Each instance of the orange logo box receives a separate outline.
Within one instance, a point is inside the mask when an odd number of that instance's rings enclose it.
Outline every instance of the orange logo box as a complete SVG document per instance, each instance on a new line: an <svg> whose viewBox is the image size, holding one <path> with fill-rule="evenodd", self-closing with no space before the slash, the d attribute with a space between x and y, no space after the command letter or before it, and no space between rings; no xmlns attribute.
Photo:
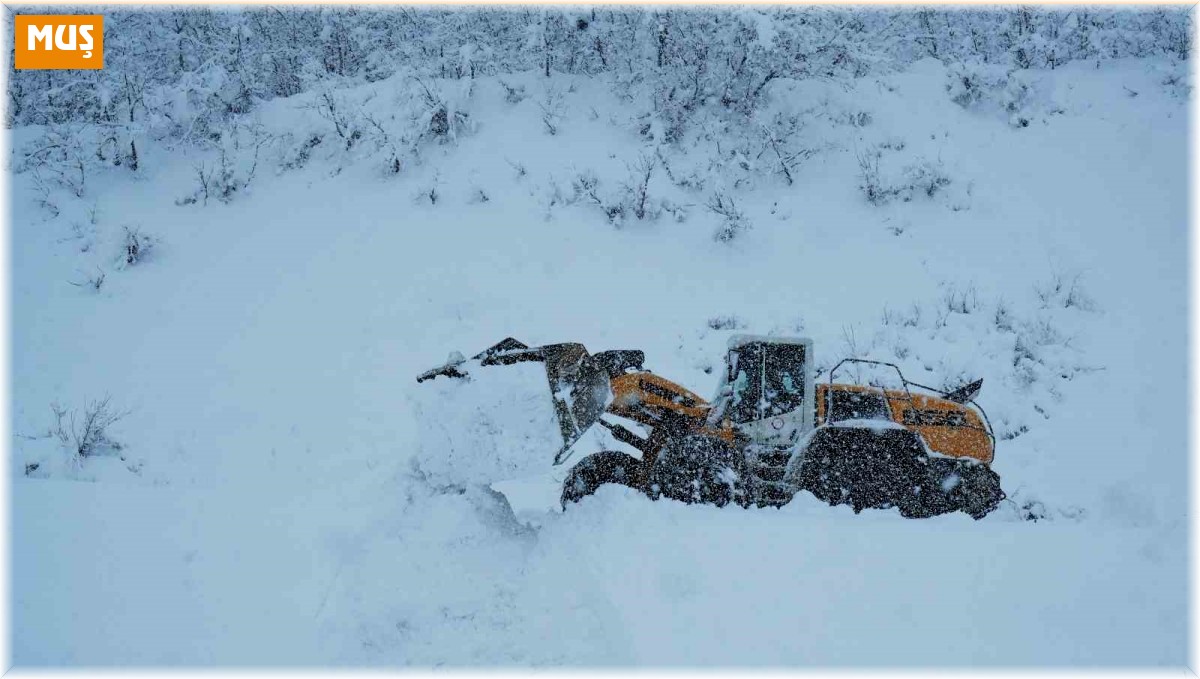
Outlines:
<svg viewBox="0 0 1200 679"><path fill-rule="evenodd" d="M15 69L102 69L104 61L103 52L103 15L16 15L14 25Z"/></svg>

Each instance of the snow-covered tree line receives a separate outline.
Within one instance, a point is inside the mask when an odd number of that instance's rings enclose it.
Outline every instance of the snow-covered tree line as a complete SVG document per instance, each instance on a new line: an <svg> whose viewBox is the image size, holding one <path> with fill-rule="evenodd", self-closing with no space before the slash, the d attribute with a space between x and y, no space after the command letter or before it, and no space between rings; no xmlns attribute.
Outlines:
<svg viewBox="0 0 1200 679"><path fill-rule="evenodd" d="M980 62L1015 69L1051 69L1070 61L1168 54L1182 60L1190 56L1190 14L1182 9L1042 8L1020 7L981 10L921 9L862 10L845 8L659 9L562 8L417 10L409 8L257 8L241 10L186 8L147 11L118 7L98 9L106 16L105 69L97 71L11 71L5 119L8 125L83 123L138 126L175 138L198 138L219 121L249 111L261 100L298 94L331 79L379 80L401 72L423 77L459 79L521 71L609 76L617 88L651 95L669 131L696 108L715 105L748 113L774 78L859 77L927 57L950 62Z"/></svg>
<svg viewBox="0 0 1200 679"><path fill-rule="evenodd" d="M345 152L373 145L392 175L419 156L423 140L447 141L471 129L470 112L456 108L454 89L469 93L476 77L498 77L512 104L532 95L504 80L508 73L547 79L537 102L547 134L555 134L564 117L557 78L586 76L602 82L634 110L634 129L654 151L640 162L648 178L657 166L677 184L709 192L708 209L724 218L728 235L741 230L744 221L733 196L719 193L743 186L755 172L777 175L791 185L796 167L819 149L803 137L806 112L769 106L770 94L781 83L815 79L842 81L890 72L927 57L949 64L948 95L962 106L1003 110L1014 126L1028 126L1029 75L1073 61L1158 56L1180 64L1190 57L1190 13L1182 9L1039 8L1021 7L964 10L900 8L879 10L819 7L721 9L649 8L486 8L430 9L357 7L138 10L119 7L85 9L105 14L104 70L12 70L4 118L8 127L42 125L38 139L15 150L14 171L30 173L41 204L55 216L62 191L84 200L95 172L116 167L139 171L149 143L201 147L211 156L197 162L195 187L178 199L184 204L231 200L250 188L266 145L290 156L275 163L285 170L304 165L322 137L283 140L264 129L252 113L266 100L314 92L309 108L326 121ZM411 91L410 125L404 129L366 113L361 102L344 100L339 90L396 76ZM616 201L583 176L579 187L613 219L652 214L645 199ZM707 168L666 159L671 149L701 142L719 151ZM875 203L907 190L868 181L867 196ZM869 113L852 113L854 126L868 123ZM1174 88L1187 92L1186 75L1176 75ZM724 190L710 185L717 166ZM38 11L72 12L68 7Z"/></svg>

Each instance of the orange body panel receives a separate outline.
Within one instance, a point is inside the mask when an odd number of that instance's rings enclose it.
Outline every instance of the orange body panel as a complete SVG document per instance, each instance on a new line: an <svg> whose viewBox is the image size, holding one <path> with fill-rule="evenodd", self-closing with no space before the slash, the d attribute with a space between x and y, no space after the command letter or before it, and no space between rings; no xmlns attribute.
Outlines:
<svg viewBox="0 0 1200 679"><path fill-rule="evenodd" d="M615 415L625 417L644 424L652 425L663 417L673 415L702 420L707 417L710 406L704 399L671 381L649 372L633 372L612 378L610 384L613 394L613 400L608 410Z"/></svg>
<svg viewBox="0 0 1200 679"><path fill-rule="evenodd" d="M624 373L611 379L610 385L613 392L613 400L607 411L654 428L668 419L684 424L693 432L716 437L733 444L737 435L731 427L711 428L704 425L712 406L706 400L675 383L649 372ZM646 453L651 459L657 451Z"/></svg>
<svg viewBox="0 0 1200 679"><path fill-rule="evenodd" d="M992 442L983 423L974 410L964 405L941 398L922 394L911 394L898 390L882 390L887 398L893 421L919 433L932 451L954 457L968 457L990 464L994 456ZM824 422L826 398L831 385L820 383L817 387L817 423ZM879 393L880 389L854 385L835 384L831 387L838 390Z"/></svg>
<svg viewBox="0 0 1200 679"><path fill-rule="evenodd" d="M994 454L992 442L978 414L968 406L937 397L894 390L882 390L888 401L893 421L919 433L932 451L954 457L968 457L991 464ZM649 372L633 372L614 377L611 381L613 396L608 412L654 428L666 420L686 422L693 431L716 436L732 443L736 436L734 428L726 426L714 429L705 425L711 406L707 401L676 383ZM824 422L826 399L830 384L817 384L816 389L816 423ZM880 389L855 385L835 384L831 387L839 390L879 393Z"/></svg>

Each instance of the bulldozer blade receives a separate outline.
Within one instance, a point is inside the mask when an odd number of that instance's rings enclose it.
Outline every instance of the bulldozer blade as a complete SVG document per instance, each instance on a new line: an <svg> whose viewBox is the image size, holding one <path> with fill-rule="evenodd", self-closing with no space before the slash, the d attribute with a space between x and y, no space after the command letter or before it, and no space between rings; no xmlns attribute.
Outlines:
<svg viewBox="0 0 1200 679"><path fill-rule="evenodd" d="M449 360L443 365L418 375L417 382L421 383L439 376L444 376L454 378L464 378L468 374L458 369L466 361L459 352L452 352ZM527 345L511 337L508 337L471 358L481 361L502 353L526 349Z"/></svg>
<svg viewBox="0 0 1200 679"><path fill-rule="evenodd" d="M472 368L510 365L525 362L542 362L545 366L550 395L558 421L563 446L554 454L554 465L560 465L568 456L568 451L587 429L596 423L611 401L608 365L589 354L583 344L573 343L551 344L532 348L510 337L476 355L470 361L458 359L419 375L416 381L421 382L441 376L453 378L468 378Z"/></svg>

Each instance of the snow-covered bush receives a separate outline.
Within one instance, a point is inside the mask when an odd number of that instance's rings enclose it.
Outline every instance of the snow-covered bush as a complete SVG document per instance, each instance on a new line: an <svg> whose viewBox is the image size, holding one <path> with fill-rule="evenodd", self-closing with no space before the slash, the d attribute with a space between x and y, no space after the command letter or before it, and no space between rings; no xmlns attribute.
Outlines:
<svg viewBox="0 0 1200 679"><path fill-rule="evenodd" d="M513 178L518 181L524 178L528 173L527 167L521 161L514 161L506 159L507 164L513 169Z"/></svg>
<svg viewBox="0 0 1200 679"><path fill-rule="evenodd" d="M944 168L941 163L923 159L904 168L904 185L900 192L904 195L904 200L911 200L912 194L922 194L928 198L932 198L942 189L951 184L951 180L945 173Z"/></svg>
<svg viewBox="0 0 1200 679"><path fill-rule="evenodd" d="M264 131L262 127L249 125L236 125L220 134L206 145L208 152L193 164L195 186L191 192L177 199L175 204L184 205L199 203L206 205L211 198L227 204L250 187L256 175L264 150L278 141L277 137Z"/></svg>
<svg viewBox="0 0 1200 679"><path fill-rule="evenodd" d="M38 190L47 195L59 188L64 188L76 197L82 197L86 191L89 175L97 170L97 159L104 159L107 137L98 138L96 132L81 125L51 126L43 134L25 147L18 155L19 159L14 168L15 172L29 172L33 177ZM89 152L93 145L95 149L94 154Z"/></svg>
<svg viewBox="0 0 1200 679"><path fill-rule="evenodd" d="M976 312L980 307L976 288L972 285L962 289L952 285L946 285L942 297L946 309L952 313L969 314Z"/></svg>
<svg viewBox="0 0 1200 679"><path fill-rule="evenodd" d="M978 105L993 92L1007 84L1007 73L1003 67L971 61L955 63L947 69L946 91L953 102L966 109L970 109Z"/></svg>
<svg viewBox="0 0 1200 679"><path fill-rule="evenodd" d="M55 420L48 432L75 461L94 456L111 454L122 449L122 445L111 438L109 428L125 417L129 412L118 410L111 405L111 397L107 396L100 399L88 402L82 410L69 409L55 402L51 407Z"/></svg>
<svg viewBox="0 0 1200 679"><path fill-rule="evenodd" d="M89 290L96 293L100 292L106 279L106 273L101 269L97 268L95 274L90 274L85 272L81 272L81 281L67 281L72 285Z"/></svg>
<svg viewBox="0 0 1200 679"><path fill-rule="evenodd" d="M576 200L583 200L591 203L598 207L605 215L610 224L617 225L625 219L626 213L625 203L618 198L614 199L603 195L600 189L600 181L594 172L587 171L579 174L571 181Z"/></svg>
<svg viewBox="0 0 1200 679"><path fill-rule="evenodd" d="M645 219L649 216L657 216L658 212L651 205L649 195L649 185L657 164L657 158L650 154L641 154L638 159L628 166L629 178L624 187L632 213L639 220Z"/></svg>
<svg viewBox="0 0 1200 679"><path fill-rule="evenodd" d="M1034 290L1041 303L1042 308L1059 307L1064 308L1073 308L1085 311L1096 311L1096 304L1084 288L1081 281L1083 274L1072 274L1056 271L1047 280L1035 285Z"/></svg>
<svg viewBox="0 0 1200 679"><path fill-rule="evenodd" d="M738 207L733 196L715 190L709 197L706 206L708 210L716 215L721 219L721 224L713 236L718 242L729 243L751 228L751 224L744 214Z"/></svg>
<svg viewBox="0 0 1200 679"><path fill-rule="evenodd" d="M707 327L713 330L735 330L746 326L740 318L735 315L722 315L709 318L707 322Z"/></svg>
<svg viewBox="0 0 1200 679"><path fill-rule="evenodd" d="M562 93L555 86L548 86L541 101L537 102L541 113L541 119L545 132L552 136L557 134L564 119L565 107Z"/></svg>
<svg viewBox="0 0 1200 679"><path fill-rule="evenodd" d="M436 84L432 85L419 78L413 78L424 106L417 114L416 125L422 137L445 143L456 141L459 135L473 130L469 113L466 109L466 104L473 92L470 82L453 92Z"/></svg>
<svg viewBox="0 0 1200 679"><path fill-rule="evenodd" d="M326 90L318 95L313 104L314 109L320 117L329 122L333 126L334 132L348 151L363 135L363 128L366 124L362 117L361 108L352 105L334 92Z"/></svg>
<svg viewBox="0 0 1200 679"><path fill-rule="evenodd" d="M477 185L473 185L469 191L468 202L476 204L480 204L490 202L491 198L489 192L485 189Z"/></svg>
<svg viewBox="0 0 1200 679"><path fill-rule="evenodd" d="M436 206L441 198L441 192L439 189L441 183L441 179L439 175L435 173L414 195L414 200L418 203L426 203L431 206Z"/></svg>
<svg viewBox="0 0 1200 679"><path fill-rule="evenodd" d="M855 153L859 169L858 182L859 189L868 202L876 206L882 206L896 199L906 203L918 198L942 201L954 211L966 209L972 188L969 183L961 191L947 197L945 190L955 184L941 160L931 160L922 156L913 156L911 161L901 165L902 157L895 152L905 149L902 144L876 145ZM903 227L895 227L892 232L898 234L903 232ZM884 154L885 149L894 153Z"/></svg>
<svg viewBox="0 0 1200 679"><path fill-rule="evenodd" d="M650 192L650 184L659 163L658 157L651 153L641 153L634 161L626 164L627 175L616 190L605 190L595 171L589 170L578 173L572 180L572 194L569 198L563 197L555 182L553 186L556 193L552 195L551 204L582 202L596 206L602 211L609 222L615 226L620 226L626 219L651 220L657 219L664 211L669 211L678 218L686 213L683 208L653 197Z"/></svg>
<svg viewBox="0 0 1200 679"><path fill-rule="evenodd" d="M804 125L802 117L795 113L787 114L777 112L767 122L759 124L758 129L762 143L762 149L758 155L770 157L770 166L783 177L789 186L794 183L793 173L802 161L812 156L817 151L801 143L799 137Z"/></svg>
<svg viewBox="0 0 1200 679"><path fill-rule="evenodd" d="M59 215L60 205L66 200L85 197L93 180L99 175L120 168L136 172L140 166L137 143L130 132L114 128L77 123L49 125L14 152L13 172L27 175L31 180L31 186L39 203L53 217Z"/></svg>
<svg viewBox="0 0 1200 679"><path fill-rule="evenodd" d="M126 446L114 437L113 428L131 413L114 407L109 396L85 403L81 408L71 408L55 403L51 405L52 423L40 434L18 436L13 455L14 474L36 479L59 478L86 481L110 479L126 482L141 475L144 460L130 458Z"/></svg>
<svg viewBox="0 0 1200 679"><path fill-rule="evenodd" d="M870 204L878 206L886 203L893 194L891 187L886 185L880 171L881 151L877 148L869 148L864 151L856 152L856 157L859 169L859 189Z"/></svg>
<svg viewBox="0 0 1200 679"><path fill-rule="evenodd" d="M307 165L316 147L322 143L324 139L323 135L313 133L306 136L289 152L285 156L280 165L280 171L286 171L300 169Z"/></svg>
<svg viewBox="0 0 1200 679"><path fill-rule="evenodd" d="M1171 60L1165 64L1152 66L1160 75L1160 81L1165 90L1173 96L1186 100L1190 95L1192 90L1190 65L1187 61Z"/></svg>
<svg viewBox="0 0 1200 679"><path fill-rule="evenodd" d="M517 104L523 101L527 98L526 89L524 85L511 85L502 79L497 82L499 82L505 91L505 101L511 104Z"/></svg>
<svg viewBox="0 0 1200 679"><path fill-rule="evenodd" d="M136 264L144 260L147 255L153 250L157 243L157 239L143 232L140 227L123 226L124 238L122 242L121 253L116 266L122 269Z"/></svg>
<svg viewBox="0 0 1200 679"><path fill-rule="evenodd" d="M972 62L953 64L947 71L946 90L952 101L966 109L1003 115L1012 127L1019 128L1028 127L1035 118L1061 113L1060 107L1053 102L1043 86L1041 77L1035 73L1023 70L1011 70L1001 65Z"/></svg>

